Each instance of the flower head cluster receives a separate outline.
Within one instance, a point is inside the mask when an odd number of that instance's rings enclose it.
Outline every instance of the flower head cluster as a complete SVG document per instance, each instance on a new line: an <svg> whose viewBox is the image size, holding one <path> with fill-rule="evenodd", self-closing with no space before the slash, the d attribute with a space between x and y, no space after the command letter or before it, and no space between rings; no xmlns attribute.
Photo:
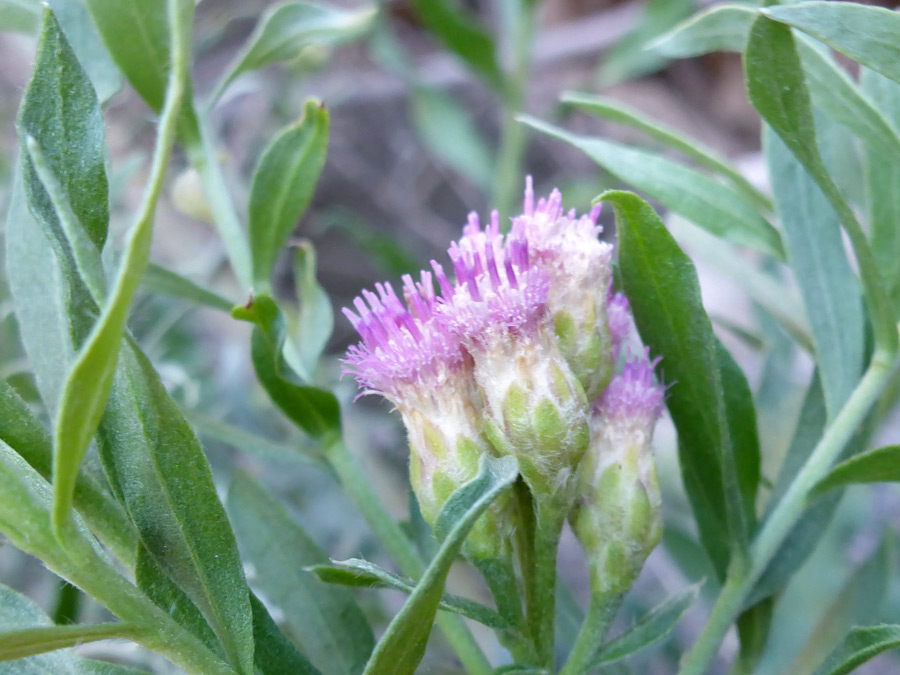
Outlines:
<svg viewBox="0 0 900 675"><path fill-rule="evenodd" d="M613 378L614 364L632 325L628 301L621 293L613 293L611 281L611 246L599 240L598 207L580 217L573 211L564 214L559 191L536 202L529 177L522 214L512 219L509 234L502 235L497 211L483 228L477 214L471 214L461 236L448 250L452 276L435 260L417 282L407 275L403 280L403 301L388 284L378 284L375 292L365 291L345 313L362 338L346 355L346 371L355 375L363 394L379 393L396 405L407 428L412 453L411 480L426 518L433 519L452 490L474 476L480 454L513 454L536 501L568 512L577 493L582 512L594 499L597 471L621 460L622 448L606 447L628 429L630 446L642 429L647 442L662 405L662 392L652 381L653 361L628 360L623 373Z"/></svg>

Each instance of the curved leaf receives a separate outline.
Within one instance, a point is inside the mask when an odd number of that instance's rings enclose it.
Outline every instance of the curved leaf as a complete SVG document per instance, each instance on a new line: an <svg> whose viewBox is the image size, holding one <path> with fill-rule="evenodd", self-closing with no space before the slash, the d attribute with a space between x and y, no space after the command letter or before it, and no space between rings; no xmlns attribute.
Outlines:
<svg viewBox="0 0 900 675"><path fill-rule="evenodd" d="M22 629L0 633L0 662L14 660L91 642L113 638L131 639L140 633L140 629L134 625L119 623L102 623L94 625L51 626Z"/></svg>
<svg viewBox="0 0 900 675"><path fill-rule="evenodd" d="M367 660L374 644L372 631L351 593L345 589L330 587L305 570L304 566L329 563L328 556L294 519L271 493L247 474L238 473L228 492L228 508L243 552L247 560L256 568L261 589L282 611L295 636L312 662L326 675L358 675Z"/></svg>
<svg viewBox="0 0 900 675"><path fill-rule="evenodd" d="M703 307L695 268L668 232L660 219L647 204L635 194L608 190L598 200L610 202L615 210L619 245L619 267L624 289L630 301L639 333L653 353L662 357L661 373L673 384L668 393L667 404L678 432L679 455L685 486L699 526L701 538L719 574L724 577L731 552L744 550L747 540L747 521L752 522L753 513L748 511L740 486L755 483L751 476L741 478L742 471L754 471L758 477L758 462L739 462L735 455L729 427L729 406L736 412L744 407L726 403L719 355L711 324Z"/></svg>
<svg viewBox="0 0 900 675"><path fill-rule="evenodd" d="M741 52L745 47L750 28L756 16L756 10L746 5L721 4L711 8L694 16L680 24L651 44L650 49L670 58L685 58L702 55L716 51L732 51Z"/></svg>
<svg viewBox="0 0 900 675"><path fill-rule="evenodd" d="M900 445L891 445L868 451L855 456L837 465L814 487L813 494L820 494L838 487L846 486L852 484L886 482L900 482Z"/></svg>
<svg viewBox="0 0 900 675"><path fill-rule="evenodd" d="M602 665L610 664L628 657L659 642L671 632L689 608L696 602L702 582L671 597L646 614L630 629L601 647L596 657L591 663L590 668L596 668Z"/></svg>
<svg viewBox="0 0 900 675"><path fill-rule="evenodd" d="M409 595L414 591L416 584L413 580L394 574L368 561L355 559L342 561L331 561L331 565L316 565L305 568L317 575L321 580L327 583L354 587L377 588L388 588L400 591ZM508 628L508 622L495 611L479 603L466 598L450 594L443 594L438 609L445 611L451 611L493 628Z"/></svg>
<svg viewBox="0 0 900 675"><path fill-rule="evenodd" d="M815 675L845 675L852 672L859 666L883 652L900 647L900 625L883 625L877 626L855 628L849 632L842 643L816 671Z"/></svg>
<svg viewBox="0 0 900 675"><path fill-rule="evenodd" d="M310 202L325 161L328 140L329 114L320 101L311 98L305 105L303 118L297 123L288 127L275 137L263 153L254 173L249 201L249 239L251 248L254 282L261 289L267 289L272 269L283 246Z"/></svg>
<svg viewBox="0 0 900 675"><path fill-rule="evenodd" d="M514 458L506 457L498 459L483 454L477 476L453 492L444 505L435 521L434 533L441 542L440 548L401 610L393 619L375 649L364 671L366 675L412 675L423 657L450 567L458 555L467 534L478 518L501 493L512 485L518 475L518 467Z"/></svg>
<svg viewBox="0 0 900 675"><path fill-rule="evenodd" d="M648 194L668 208L716 235L732 242L754 248L778 259L783 259L784 253L780 235L759 213L755 205L749 202L734 188L697 171L653 153L598 138L590 138L571 134L557 127L527 116L521 116L521 120L538 130L571 144L584 152L601 166L621 180Z"/></svg>
<svg viewBox="0 0 900 675"><path fill-rule="evenodd" d="M824 42L838 51L881 73L894 81L900 82L900 42L897 38L900 33L900 14L884 8L870 7L855 3L836 3L821 1L814 1L774 7L767 7L760 10L765 16L798 29Z"/></svg>

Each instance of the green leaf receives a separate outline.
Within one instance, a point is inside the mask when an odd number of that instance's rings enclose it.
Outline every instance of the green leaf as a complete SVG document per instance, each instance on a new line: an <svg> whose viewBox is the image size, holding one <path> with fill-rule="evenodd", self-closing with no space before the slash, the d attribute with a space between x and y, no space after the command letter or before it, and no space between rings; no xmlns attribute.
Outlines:
<svg viewBox="0 0 900 675"><path fill-rule="evenodd" d="M423 144L442 162L462 175L475 185L489 184L493 176L493 160L485 140L478 130L468 110L457 99L437 89L419 86L413 89L412 116L416 131Z"/></svg>
<svg viewBox="0 0 900 675"><path fill-rule="evenodd" d="M900 221L900 192L897 188L900 183L900 153L890 152L890 146L882 147L867 145L865 149L865 172L867 199L872 247L876 263L884 278L894 305L896 315L900 317L900 229L896 226ZM867 68L861 68L861 89L887 118L893 129L900 134L900 85Z"/></svg>
<svg viewBox="0 0 900 675"><path fill-rule="evenodd" d="M740 650L736 667L743 668L746 673L755 672L765 650L771 629L775 602L774 598L769 597L743 611L737 618L736 625L740 643Z"/></svg>
<svg viewBox="0 0 900 675"><path fill-rule="evenodd" d="M329 115L322 103L314 98L305 103L303 118L278 134L263 153L254 173L249 201L249 235L252 257L254 283L261 289L268 289L272 269L283 246L310 202L325 160L328 141Z"/></svg>
<svg viewBox="0 0 900 675"><path fill-rule="evenodd" d="M247 474L240 473L235 477L228 494L228 508L244 557L257 571L260 587L267 597L281 609L296 638L312 662L326 675L356 674L361 671L374 645L373 633L349 590L328 586L303 568L310 565L328 564L328 556L293 519L273 495Z"/></svg>
<svg viewBox="0 0 900 675"><path fill-rule="evenodd" d="M250 598L253 614L253 629L255 645L254 660L260 675L319 675L319 672L284 634L279 628L261 601L252 592Z"/></svg>
<svg viewBox="0 0 900 675"><path fill-rule="evenodd" d="M121 89L123 78L121 72L102 42L84 1L85 0L47 0L75 54L90 78L101 103L105 103Z"/></svg>
<svg viewBox="0 0 900 675"><path fill-rule="evenodd" d="M75 218L99 252L106 241L108 222L108 184L105 169L105 129L99 102L93 87L62 32L52 11L48 7L44 13L44 20L33 74L25 93L17 120L17 128L24 152L26 136L33 137L46 156L48 169L58 182ZM66 239L54 205L29 158L23 161L23 182L30 209L38 221L61 241Z"/></svg>
<svg viewBox="0 0 900 675"><path fill-rule="evenodd" d="M701 539L719 575L725 576L730 552L740 551L746 546L748 514L740 486L753 483L739 473L752 468L752 462L738 462L732 444L718 351L711 324L703 308L697 275L693 265L668 232L660 219L646 203L634 194L620 191L607 191L598 200L610 202L614 206L619 242L619 264L624 290L630 301L639 333L653 354L661 356L666 380L674 383L668 393L667 404L678 432L680 462L685 486L697 520Z"/></svg>
<svg viewBox="0 0 900 675"><path fill-rule="evenodd" d="M48 627L52 625L50 620L40 607L27 597L18 593L0 583L0 632L18 630L24 627ZM77 675L76 658L70 650L59 651L33 656L16 664L14 671L11 666L0 667L5 674L9 669L11 675L43 675L51 673L55 675Z"/></svg>
<svg viewBox="0 0 900 675"><path fill-rule="evenodd" d="M659 53L646 48L647 44L679 22L691 15L696 5L695 0L650 0L644 4L643 12L633 29L605 54L601 64L598 77L602 87L607 88L626 80L648 74L658 70L666 64L667 59Z"/></svg>
<svg viewBox="0 0 900 675"><path fill-rule="evenodd" d="M147 290L162 295L187 301L194 304L230 313L234 303L186 278L177 273L150 262L141 280L141 286Z"/></svg>
<svg viewBox="0 0 900 675"><path fill-rule="evenodd" d="M235 318L255 323L251 343L251 358L259 380L275 404L296 424L309 435L324 442L340 433L340 411L338 401L331 392L314 387L302 385L285 361L284 350L286 335L285 320L280 310L272 299L264 294L251 299L247 305L234 308L232 313Z"/></svg>
<svg viewBox="0 0 900 675"><path fill-rule="evenodd" d="M766 17L794 27L824 42L836 50L883 74L894 81L900 82L900 42L896 39L900 31L900 14L880 7L868 7L854 3L806 2L775 7L767 7L760 10Z"/></svg>
<svg viewBox="0 0 900 675"><path fill-rule="evenodd" d="M779 137L767 129L764 135L764 146L778 211L792 268L809 317L819 370L830 419L837 414L859 380L863 364L864 338L864 315L857 279L847 260L838 217L819 187Z"/></svg>
<svg viewBox="0 0 900 675"><path fill-rule="evenodd" d="M720 341L716 339L717 358L721 376L725 405L725 409L737 473L739 487L743 500L744 513L750 530L756 525L756 501L761 472L761 454L757 423L757 417L752 393L745 375L728 350Z"/></svg>
<svg viewBox="0 0 900 675"><path fill-rule="evenodd" d="M818 147L810 97L800 60L790 28L761 16L753 23L745 57L745 64L748 92L751 102L791 151L814 180L837 214L852 243L860 271L877 346L890 353L895 351L898 338L892 308L877 270L866 237L856 217L825 168Z"/></svg>
<svg viewBox="0 0 900 675"><path fill-rule="evenodd" d="M84 0L99 34L111 56L140 96L157 112L162 109L165 95L169 57L169 42L166 0Z"/></svg>
<svg viewBox="0 0 900 675"><path fill-rule="evenodd" d="M314 565L306 568L327 583L353 587L378 588L390 588L409 595L415 590L416 582L412 580L392 573L368 561L356 559L342 561L333 561L328 565ZM508 628L508 622L495 611L479 603L466 598L444 593L437 608L444 611L451 611L493 628Z"/></svg>
<svg viewBox="0 0 900 675"><path fill-rule="evenodd" d="M340 45L354 40L369 31L375 16L375 9L370 7L354 10L305 2L286 2L269 7L261 18L243 50L228 69L216 89L212 99L217 100L236 77L247 71L259 69L277 62L288 61L297 57L303 49L311 45Z"/></svg>
<svg viewBox="0 0 900 675"><path fill-rule="evenodd" d="M131 564L137 540L136 533L123 509L106 489L104 477L83 467L75 482L74 505L102 541L126 564ZM22 399L6 381L0 380L0 439L15 451L45 479L50 480L52 472L52 442L50 436Z"/></svg>
<svg viewBox="0 0 900 675"><path fill-rule="evenodd" d="M298 357L311 381L320 357L333 331L334 319L331 299L317 281L316 253L311 242L302 239L297 246L294 259L294 271L295 287L300 304L300 309L297 324Z"/></svg>
<svg viewBox="0 0 900 675"><path fill-rule="evenodd" d="M716 235L732 242L754 248L779 259L784 257L780 235L758 212L756 206L749 202L735 189L701 173L653 153L598 138L591 138L575 135L531 117L521 116L521 120L538 130L571 144L584 152L601 166L621 180L648 194L668 208Z"/></svg>
<svg viewBox="0 0 900 675"><path fill-rule="evenodd" d="M883 652L900 647L900 625L882 625L876 626L855 628L849 632L842 642L816 671L815 675L843 675L853 672L858 667Z"/></svg>
<svg viewBox="0 0 900 675"><path fill-rule="evenodd" d="M887 533L880 547L876 550L850 574L839 592L823 611L821 618L814 626L806 643L788 667L786 672L809 672L831 652L834 646L851 626L870 620L879 614L884 601L893 564L893 536Z"/></svg>
<svg viewBox="0 0 900 675"><path fill-rule="evenodd" d="M53 626L22 629L0 633L0 662L14 660L91 642L113 638L131 639L141 632L139 628L130 624L116 623L102 623L94 625Z"/></svg>
<svg viewBox="0 0 900 675"><path fill-rule="evenodd" d="M231 424L216 420L195 411L185 410L184 414L191 425L200 435L228 445L241 451L257 455L268 460L293 463L327 470L329 467L319 452L306 444L295 442L280 442L244 430Z"/></svg>
<svg viewBox="0 0 900 675"><path fill-rule="evenodd" d="M495 46L492 34L454 0L412 0L413 9L426 28L447 48L463 61L468 67L483 78L488 85L499 91L505 87L504 76L498 64Z"/></svg>
<svg viewBox="0 0 900 675"><path fill-rule="evenodd" d="M677 150L690 158L701 166L726 178L750 201L765 210L771 210L771 201L741 175L726 159L719 157L716 152L694 139L684 140L683 133L665 126L609 98L574 92L564 92L561 97L562 101L605 120L627 125L640 130L653 139Z"/></svg>
<svg viewBox="0 0 900 675"><path fill-rule="evenodd" d="M651 44L649 49L670 58L685 58L702 55L717 51L731 51L742 52L746 44L751 25L757 14L755 9L746 5L721 4L702 12L680 24Z"/></svg>
<svg viewBox="0 0 900 675"><path fill-rule="evenodd" d="M221 658L225 656L221 645L212 629L198 608L157 563L153 557L142 544L138 549L137 560L134 573L136 585L145 595L183 627L189 631Z"/></svg>
<svg viewBox="0 0 900 675"><path fill-rule="evenodd" d="M813 494L821 494L835 488L855 484L885 482L900 482L900 445L890 445L868 451L855 456L835 466L814 488Z"/></svg>
<svg viewBox="0 0 900 675"><path fill-rule="evenodd" d="M517 463L513 457L495 458L483 454L477 476L453 492L444 505L434 523L435 536L441 541L440 548L401 610L393 619L375 649L364 671L367 675L412 675L423 657L450 567L458 555L465 538L477 519L500 494L512 485L518 474Z"/></svg>
<svg viewBox="0 0 900 675"><path fill-rule="evenodd" d="M39 5L31 0L0 0L0 30L31 35L36 29L40 23L41 13Z"/></svg>
<svg viewBox="0 0 900 675"><path fill-rule="evenodd" d="M209 465L195 436L164 388L148 360L129 340L123 346L108 403L98 434L100 455L115 490L137 526L142 543L157 564L164 569L200 610L221 641L231 663L245 673L252 672L252 625L247 586L234 538L222 505L218 500Z"/></svg>
<svg viewBox="0 0 900 675"><path fill-rule="evenodd" d="M900 137L882 113L860 90L843 69L837 65L828 53L824 53L808 38L802 37L796 41L798 53L801 57L805 74L814 103L836 121L853 132L870 148L881 149L896 156L900 156Z"/></svg>
<svg viewBox="0 0 900 675"><path fill-rule="evenodd" d="M603 645L590 665L592 669L624 659L661 641L672 631L688 609L696 602L702 582L669 598L644 616L631 628L613 640Z"/></svg>

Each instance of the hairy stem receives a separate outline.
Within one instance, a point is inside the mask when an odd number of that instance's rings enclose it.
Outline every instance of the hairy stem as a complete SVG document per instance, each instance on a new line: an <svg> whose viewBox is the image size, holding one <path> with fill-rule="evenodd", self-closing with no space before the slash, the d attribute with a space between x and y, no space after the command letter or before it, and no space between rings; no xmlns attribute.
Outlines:
<svg viewBox="0 0 900 675"><path fill-rule="evenodd" d="M624 592L617 591L601 592L603 591L592 592L587 614L575 644L560 675L579 675L588 671L594 658L602 645L604 639L624 599ZM596 576L592 569L591 587L595 588L598 584L594 577Z"/></svg>
<svg viewBox="0 0 900 675"><path fill-rule="evenodd" d="M498 638L502 645L509 650L516 664L525 665L536 665L537 659L533 644L528 638L528 629L523 612L514 570L510 557L490 559L483 558L472 560L473 564L482 574L493 596L498 613L509 623L509 628L498 631Z"/></svg>

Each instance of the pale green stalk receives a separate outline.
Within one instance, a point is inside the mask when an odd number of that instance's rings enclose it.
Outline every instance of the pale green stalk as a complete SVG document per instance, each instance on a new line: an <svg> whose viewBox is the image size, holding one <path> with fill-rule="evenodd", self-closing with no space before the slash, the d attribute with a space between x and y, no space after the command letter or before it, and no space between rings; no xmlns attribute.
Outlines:
<svg viewBox="0 0 900 675"><path fill-rule="evenodd" d="M363 472L357 461L347 449L342 440L339 439L327 445L325 451L326 457L335 471L344 490L354 502L379 541L404 574L415 580L420 579L425 569L424 561L402 529L387 511L383 503L372 487L370 477ZM468 628L458 615L439 612L435 621L470 675L489 675L493 670Z"/></svg>
<svg viewBox="0 0 900 675"><path fill-rule="evenodd" d="M522 609L518 588L511 557L472 560L473 564L483 576L494 599L498 613L509 623L509 628L497 631L499 642L510 651L516 664L533 665L538 661L534 646L528 637L528 629Z"/></svg>
<svg viewBox="0 0 900 675"><path fill-rule="evenodd" d="M552 670L554 659L555 635L555 600L557 573L556 568L559 541L568 509L552 503L545 503L537 505L534 535L534 543L531 575L533 582L533 593L530 598L526 595L526 602L530 599L532 604L528 608L528 619L541 666Z"/></svg>
<svg viewBox="0 0 900 675"><path fill-rule="evenodd" d="M575 644L560 675L579 675L587 672L593 660L603 643L605 637L624 599L624 592L613 592L606 593L598 592L592 594L587 614ZM596 581L592 579L591 587L595 587Z"/></svg>
<svg viewBox="0 0 900 675"><path fill-rule="evenodd" d="M679 673L683 675L702 675L707 672L723 638L743 609L745 601L756 583L807 507L807 499L816 483L824 477L879 397L896 367L896 353L877 350L864 376L840 412L828 428L796 477L763 526L750 548L749 566L744 573L731 570L704 628L693 648L685 655Z"/></svg>

